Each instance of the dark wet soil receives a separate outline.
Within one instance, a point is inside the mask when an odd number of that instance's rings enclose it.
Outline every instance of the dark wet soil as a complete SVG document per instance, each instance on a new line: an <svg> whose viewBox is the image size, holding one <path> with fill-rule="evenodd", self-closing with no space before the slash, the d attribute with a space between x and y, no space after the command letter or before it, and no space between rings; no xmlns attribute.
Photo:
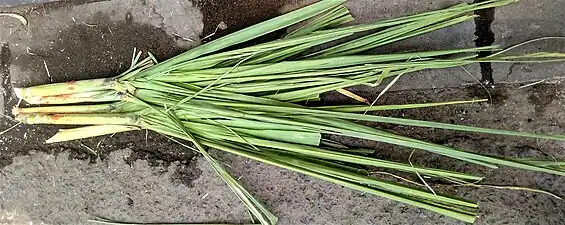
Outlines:
<svg viewBox="0 0 565 225"><path fill-rule="evenodd" d="M538 115L542 115L545 110L545 108L555 100L559 95L559 89L557 89L551 85L547 85L543 84L541 85L537 85L532 88L532 92L529 94L528 98L528 102L533 105L535 106L535 110Z"/></svg>
<svg viewBox="0 0 565 225"><path fill-rule="evenodd" d="M493 88L490 86L474 85L466 87L462 88L464 89L466 93L466 97L474 99L489 99L491 104L497 105L501 105L505 103L505 102L509 97L509 92L507 89L503 88Z"/></svg>
<svg viewBox="0 0 565 225"><path fill-rule="evenodd" d="M201 8L204 16L203 21L205 26L203 31L204 37L215 32L217 33L209 39L214 39L228 34L275 17L281 14L278 10L285 5L294 5L300 2L305 2L300 0L263 0L259 1L239 0L232 0L228 1L224 0L195 0L196 4ZM216 31L217 25L223 21L227 26L227 28L223 30L219 29ZM266 39L276 37L277 34L281 34L283 33L278 33Z"/></svg>
<svg viewBox="0 0 565 225"><path fill-rule="evenodd" d="M108 77L115 76L129 68L134 48L140 51L153 53L158 60L163 60L179 54L182 50L176 46L175 41L162 30L150 25L132 23L131 15L127 14L123 22L109 22L105 15L96 15L96 23L90 24L78 23L61 33L58 37L51 41L49 48L34 50L33 55L24 55L15 62L25 68L37 74L42 74L45 70L44 60L48 67L50 73L54 75L51 80L44 76L42 80L38 77L30 81L31 83L24 85L35 85L43 83L56 82L85 79L96 77Z"/></svg>

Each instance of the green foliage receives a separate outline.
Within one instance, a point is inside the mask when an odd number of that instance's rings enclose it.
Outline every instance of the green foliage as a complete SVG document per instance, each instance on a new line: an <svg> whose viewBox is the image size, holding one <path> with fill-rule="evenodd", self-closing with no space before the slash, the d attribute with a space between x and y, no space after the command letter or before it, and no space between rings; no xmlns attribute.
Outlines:
<svg viewBox="0 0 565 225"><path fill-rule="evenodd" d="M328 135L341 136L383 142L411 149L426 151L454 159L495 169L502 166L561 175L565 175L561 162L527 159L504 159L499 157L479 154L411 138L357 123L363 121L429 128L564 141L565 136L491 129L373 115L367 112L383 110L396 110L480 102L485 100L478 100L398 105L349 105L306 107L295 103L319 98L320 94L356 85L378 86L387 78L428 69L455 67L480 62L539 62L565 60L565 53L538 53L504 56L505 49L491 57L476 58L477 51L498 51L497 46L424 52L412 52L378 55L363 55L364 51L474 19L469 13L475 10L506 5L515 0L494 0L471 4L460 4L446 9L360 25L343 25L353 19L341 0L326 0L250 27L197 47L159 64L151 56L140 61L141 53L134 53L130 69L113 79L96 79L15 89L17 96L31 103L44 104L69 104L64 106L15 108L16 119L26 124L52 124L97 125L62 131L48 142L64 141L138 129L147 129L191 142L248 208L253 217L261 224L275 224L277 220L263 205L246 191L207 150L214 149L228 152L358 190L426 209L467 222L473 222L476 217L477 204L451 196L439 195L434 192L378 179L365 173L364 167L373 167L435 179L462 182L479 182L483 176L379 159L367 155L367 149L350 149L340 143L322 138ZM225 50L236 45L293 25L297 27L282 39L237 49ZM319 49L343 39L349 40L326 48ZM99 104L73 104L81 102L106 102Z"/></svg>

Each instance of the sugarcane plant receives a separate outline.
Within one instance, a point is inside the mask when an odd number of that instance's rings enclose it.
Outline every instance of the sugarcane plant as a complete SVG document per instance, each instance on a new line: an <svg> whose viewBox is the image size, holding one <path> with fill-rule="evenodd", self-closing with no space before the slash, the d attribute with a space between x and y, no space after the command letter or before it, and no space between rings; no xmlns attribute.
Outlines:
<svg viewBox="0 0 565 225"><path fill-rule="evenodd" d="M484 177L462 172L431 168L370 157L366 149L350 148L326 137L333 135L377 141L433 153L494 169L503 166L565 176L562 162L540 160L508 159L469 152L404 136L358 123L364 121L410 126L564 141L565 136L492 129L373 115L366 112L427 107L487 101L483 99L451 102L398 105L376 105L344 89L355 85L380 86L386 78L393 78L385 90L404 74L427 69L457 67L480 62L545 62L565 60L565 54L542 52L509 56L506 51L496 46L423 52L412 52L376 55L362 54L367 50L471 20L475 17L471 11L506 5L516 0L493 0L470 4L460 4L445 9L365 24L355 25L345 24L353 20L342 0L326 0L305 7L204 44L163 62L159 62L149 53L147 58L142 59L142 53L134 51L130 68L116 77L65 82L13 89L16 95L30 104L55 106L15 107L13 113L16 119L26 124L89 125L84 127L60 130L48 143L72 140L128 131L145 129L192 142L194 147L187 146L203 155L246 205L260 224L276 224L277 218L230 176L217 160L208 154L208 149L217 149L304 174L347 187L422 208L467 222L474 222L477 216L477 203L423 189L384 180L368 175L363 168L374 167L462 184L480 182ZM321 93L335 91L369 104L308 107L301 103L318 100ZM269 33L293 26L293 30L280 39L236 49L229 48ZM476 53L480 51L494 51L492 56L479 58Z"/></svg>

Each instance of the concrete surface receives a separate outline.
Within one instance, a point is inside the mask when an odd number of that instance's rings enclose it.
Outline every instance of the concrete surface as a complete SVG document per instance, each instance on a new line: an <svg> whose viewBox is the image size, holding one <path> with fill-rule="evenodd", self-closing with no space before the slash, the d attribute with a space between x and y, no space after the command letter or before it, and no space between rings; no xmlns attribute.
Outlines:
<svg viewBox="0 0 565 225"><path fill-rule="evenodd" d="M132 154L132 150L125 149L110 153L107 160L97 163L74 159L69 159L69 151L55 155L32 151L28 155L16 158L10 165L3 168L0 186L3 211L0 214L0 223L29 224L38 224L42 222L48 224L82 224L96 216L123 221L135 221L169 223L190 221L199 222L207 222L211 219L236 223L246 222L245 207L239 203L236 196L229 194L230 190L208 165L204 158L192 162L203 171L200 177L193 181L191 187L187 187L177 179L171 179L180 165L176 163L166 167L153 167L145 160L138 160L129 165L123 160Z"/></svg>
<svg viewBox="0 0 565 225"><path fill-rule="evenodd" d="M192 153L155 133L135 132L52 145L42 144L45 139L55 132L55 127L20 125L0 136L0 224L88 224L86 220L95 216L130 222L249 222L243 206L199 158ZM8 10L21 13L31 22L27 29L12 19L0 18L0 44L4 44L1 75L9 75L12 84L19 86L114 75L127 68L134 47L155 53L159 59L165 59L200 43L199 37L212 33L219 22L227 23L228 28L217 32L215 38L305 4L307 0L228 1L202 0L193 2L181 0L112 0L85 4L55 4L14 8ZM462 224L456 221L419 209L361 193L230 155L216 153L251 192L266 203L280 219L280 224ZM565 123L563 85L556 78L551 83L520 89L515 84L505 84L489 90L493 98L492 104L478 104L396 112L388 115L508 129L565 133ZM481 202L479 224L565 224L565 204L544 195L518 191L448 187L435 183L435 188ZM518 4L497 10L493 30L498 44L509 45L540 36L565 36L565 14L559 10L565 7L565 0L548 1L523 0ZM562 158L564 143L500 137L384 126L403 134L484 153L520 157ZM485 90L472 86L459 89L460 84L475 82L467 74L457 69L425 71L407 76L394 88L399 91L386 94L381 103L411 103L487 97ZM430 155L419 154L417 163L484 174L491 178L486 183L537 187L565 197L563 179L555 176L506 169L490 171ZM347 3L358 23L444 7L461 1L414 1L404 0L386 1L352 0ZM374 52L390 52L411 49L426 50L474 46L474 24L470 22L379 49ZM523 84L535 80L562 77L564 64L539 65L493 65L495 80ZM367 141L341 140L352 144L378 149L374 156L406 162L406 150ZM549 49L555 51L565 51L564 41L538 42L526 49ZM376 97L375 89L355 88L361 96ZM1 131L16 125L11 120L2 118L0 124ZM348 101L340 96L328 95L327 103ZM478 66L470 66L469 70L477 77L481 76ZM95 150L97 154L91 154L87 148ZM433 87L438 89L409 90Z"/></svg>
<svg viewBox="0 0 565 225"><path fill-rule="evenodd" d="M503 46L509 46L517 44L540 37L551 36L565 36L565 25L563 21L565 17L565 11L561 10L565 8L565 1L520 1L519 4L510 5L506 7L501 8L496 11L496 18L492 28L496 39L495 44ZM494 68L500 82L511 82L530 81L565 76L565 63L557 63L549 65L543 65L514 63L516 64L494 64ZM553 51L560 51L565 49L565 40L554 40L542 41L524 46L512 52Z"/></svg>
<svg viewBox="0 0 565 225"><path fill-rule="evenodd" d="M57 0L0 0L0 6L5 7L12 7L29 4L34 4L50 2L59 1Z"/></svg>

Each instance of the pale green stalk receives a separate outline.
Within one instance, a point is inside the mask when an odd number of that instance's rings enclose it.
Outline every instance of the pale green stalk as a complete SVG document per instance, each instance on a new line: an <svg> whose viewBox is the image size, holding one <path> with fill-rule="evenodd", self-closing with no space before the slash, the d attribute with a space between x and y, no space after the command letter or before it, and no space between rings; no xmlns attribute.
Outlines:
<svg viewBox="0 0 565 225"><path fill-rule="evenodd" d="M35 107L27 107L23 108L19 107L15 107L12 109L12 113L15 117L20 114L53 114L72 113L76 114L81 113L116 113L133 112L141 110L145 108L140 106L139 105L121 101L121 102L108 103L104 104L88 105L67 105L57 106Z"/></svg>
<svg viewBox="0 0 565 225"><path fill-rule="evenodd" d="M140 121L138 116L133 114L126 114L20 114L15 117L15 119L23 123L28 124L49 124L72 125L116 125L137 126L141 125L141 121Z"/></svg>
<svg viewBox="0 0 565 225"><path fill-rule="evenodd" d="M489 99L478 99L480 100L456 101L446 102L430 103L414 104L392 105L375 105L371 106L365 105L352 105L340 106L342 105L334 106L328 106L312 107L312 109L319 110L329 111L344 112L363 112L376 111L393 110L410 109L443 106L459 104L465 104L483 102L487 102Z"/></svg>
<svg viewBox="0 0 565 225"><path fill-rule="evenodd" d="M112 90L115 82L113 79L105 78L100 79L86 80L49 84L36 86L29 88L14 88L14 92L18 98L22 99L26 99L30 97L41 96L50 96L71 94L85 92L90 92L108 90Z"/></svg>
<svg viewBox="0 0 565 225"><path fill-rule="evenodd" d="M69 104L76 103L93 102L91 103L100 102L109 102L118 101L122 100L125 96L124 94L115 90L104 90L102 91L80 92L79 93L67 94L48 96L36 96L32 97L24 98L27 103L34 104Z"/></svg>

